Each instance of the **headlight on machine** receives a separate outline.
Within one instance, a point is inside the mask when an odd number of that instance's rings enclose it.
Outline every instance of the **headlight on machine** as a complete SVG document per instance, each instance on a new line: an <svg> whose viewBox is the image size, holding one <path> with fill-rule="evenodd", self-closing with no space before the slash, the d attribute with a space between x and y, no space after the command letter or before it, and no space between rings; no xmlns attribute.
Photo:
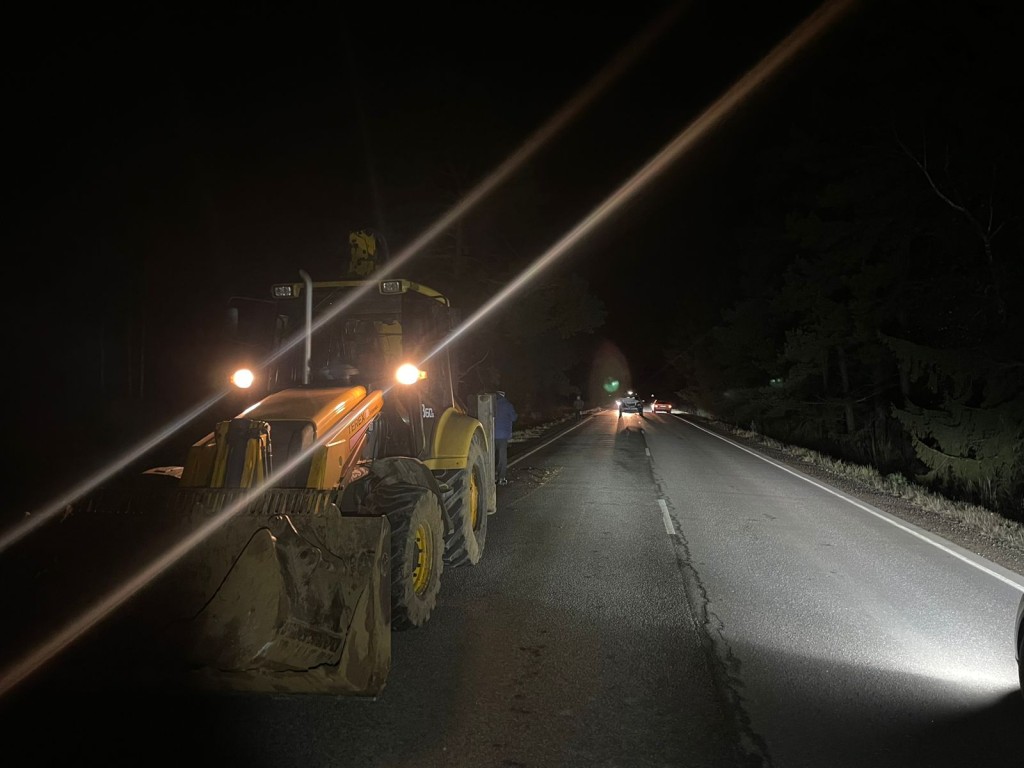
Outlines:
<svg viewBox="0 0 1024 768"><path fill-rule="evenodd" d="M396 379L400 384L411 385L418 381L426 378L426 372L421 370L416 365L407 363L400 366L396 372Z"/></svg>
<svg viewBox="0 0 1024 768"><path fill-rule="evenodd" d="M246 368L242 368L237 370L230 376L230 380L233 385L241 389L248 389L254 382L255 377L252 371Z"/></svg>

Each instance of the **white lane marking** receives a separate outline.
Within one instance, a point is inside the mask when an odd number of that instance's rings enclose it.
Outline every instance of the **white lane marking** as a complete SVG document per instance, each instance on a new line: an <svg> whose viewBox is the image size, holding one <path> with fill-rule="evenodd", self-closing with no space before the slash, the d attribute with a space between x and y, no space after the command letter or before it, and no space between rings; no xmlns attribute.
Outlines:
<svg viewBox="0 0 1024 768"><path fill-rule="evenodd" d="M816 481L714 432L685 419L679 418L685 423L719 439L745 452L821 489L940 549L985 573L1024 593L1024 576L1014 573L995 564L986 565L976 561L973 555L936 535L925 531Z"/></svg>
<svg viewBox="0 0 1024 768"><path fill-rule="evenodd" d="M667 534L671 535L675 535L676 533L674 526L670 518L667 505L664 499L659 498L657 501L661 509L664 524Z"/></svg>
<svg viewBox="0 0 1024 768"><path fill-rule="evenodd" d="M593 414L588 414L583 420L576 424L555 435L543 443L516 457L508 461L508 466L511 467L538 451L546 447L552 443L565 436L570 432L578 428L588 421L593 417Z"/></svg>

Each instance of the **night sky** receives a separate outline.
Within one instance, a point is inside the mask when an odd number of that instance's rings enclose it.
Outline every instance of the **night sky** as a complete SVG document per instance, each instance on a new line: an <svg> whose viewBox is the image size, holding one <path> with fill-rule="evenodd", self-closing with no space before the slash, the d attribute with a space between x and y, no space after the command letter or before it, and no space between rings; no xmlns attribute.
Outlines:
<svg viewBox="0 0 1024 768"><path fill-rule="evenodd" d="M518 6L471 3L269 4L183 3L22 11L7 28L17 42L7 52L9 186L15 192L13 270L30 282L45 280L42 302L31 288L14 303L20 312L41 314L14 343L28 362L59 357L61 330L80 313L117 310L117 292L136 291L156 317L186 332L192 315L236 292L255 293L303 268L322 276L346 256L348 232L369 226L385 234L394 253L524 142L653 22L674 8L672 20L624 73L483 205L478 215L492 238L506 244L508 258L540 253L609 195L819 6L812 2L554 3ZM861 3L719 122L655 182L565 256L564 266L585 275L610 312L604 335L628 350L639 370L660 365L663 330L670 324L709 325L730 301L737 270L729 242L736 223L759 205L753 181L760 153L802 121L825 126L846 119L836 106L866 111L936 83L949 52L978 65L978 81L991 81L992 55L1008 28L997 3ZM886 59L892 77L864 73L864 60ZM980 17L981 31L965 31L966 16Z"/></svg>

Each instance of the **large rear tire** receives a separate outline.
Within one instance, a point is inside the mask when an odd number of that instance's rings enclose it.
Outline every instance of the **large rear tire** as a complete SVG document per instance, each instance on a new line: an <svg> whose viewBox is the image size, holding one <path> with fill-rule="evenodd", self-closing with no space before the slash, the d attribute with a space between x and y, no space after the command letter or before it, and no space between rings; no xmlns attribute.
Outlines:
<svg viewBox="0 0 1024 768"><path fill-rule="evenodd" d="M378 511L385 513L391 526L391 625L393 630L403 630L424 626L436 605L437 597L440 590L444 548L444 524L439 498L429 488L401 483L379 485L375 492L374 505Z"/></svg>
<svg viewBox="0 0 1024 768"><path fill-rule="evenodd" d="M486 543L487 527L486 475L487 465L482 438L476 433L470 442L466 469L443 473L440 479L452 489L444 497L445 505L452 523L452 529L446 534L445 549L445 562L451 566L475 565L482 559Z"/></svg>

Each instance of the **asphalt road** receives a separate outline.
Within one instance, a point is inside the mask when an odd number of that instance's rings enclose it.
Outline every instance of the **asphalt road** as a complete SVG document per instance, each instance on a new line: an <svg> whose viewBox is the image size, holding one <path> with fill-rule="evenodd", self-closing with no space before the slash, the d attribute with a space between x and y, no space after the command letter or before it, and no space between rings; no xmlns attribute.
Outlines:
<svg viewBox="0 0 1024 768"><path fill-rule="evenodd" d="M394 635L392 671L385 691L376 700L297 696L115 697L60 695L59 681L12 692L0 717L14 766L164 764L266 766L723 766L1019 766L1024 703L1017 689L1011 625L1024 580L778 465L677 416L635 416L603 411L546 444L512 445L511 484L499 489L499 512L490 518L486 556L478 566L446 570L440 606L427 627Z"/></svg>
<svg viewBox="0 0 1024 768"><path fill-rule="evenodd" d="M1019 766L1024 740L1024 710L1013 652L1013 621L1024 578L804 475L774 463L702 427L699 421L660 416L647 418L645 433L655 478L686 551L689 572L700 585L707 632L727 668L734 701L766 763L775 766Z"/></svg>

